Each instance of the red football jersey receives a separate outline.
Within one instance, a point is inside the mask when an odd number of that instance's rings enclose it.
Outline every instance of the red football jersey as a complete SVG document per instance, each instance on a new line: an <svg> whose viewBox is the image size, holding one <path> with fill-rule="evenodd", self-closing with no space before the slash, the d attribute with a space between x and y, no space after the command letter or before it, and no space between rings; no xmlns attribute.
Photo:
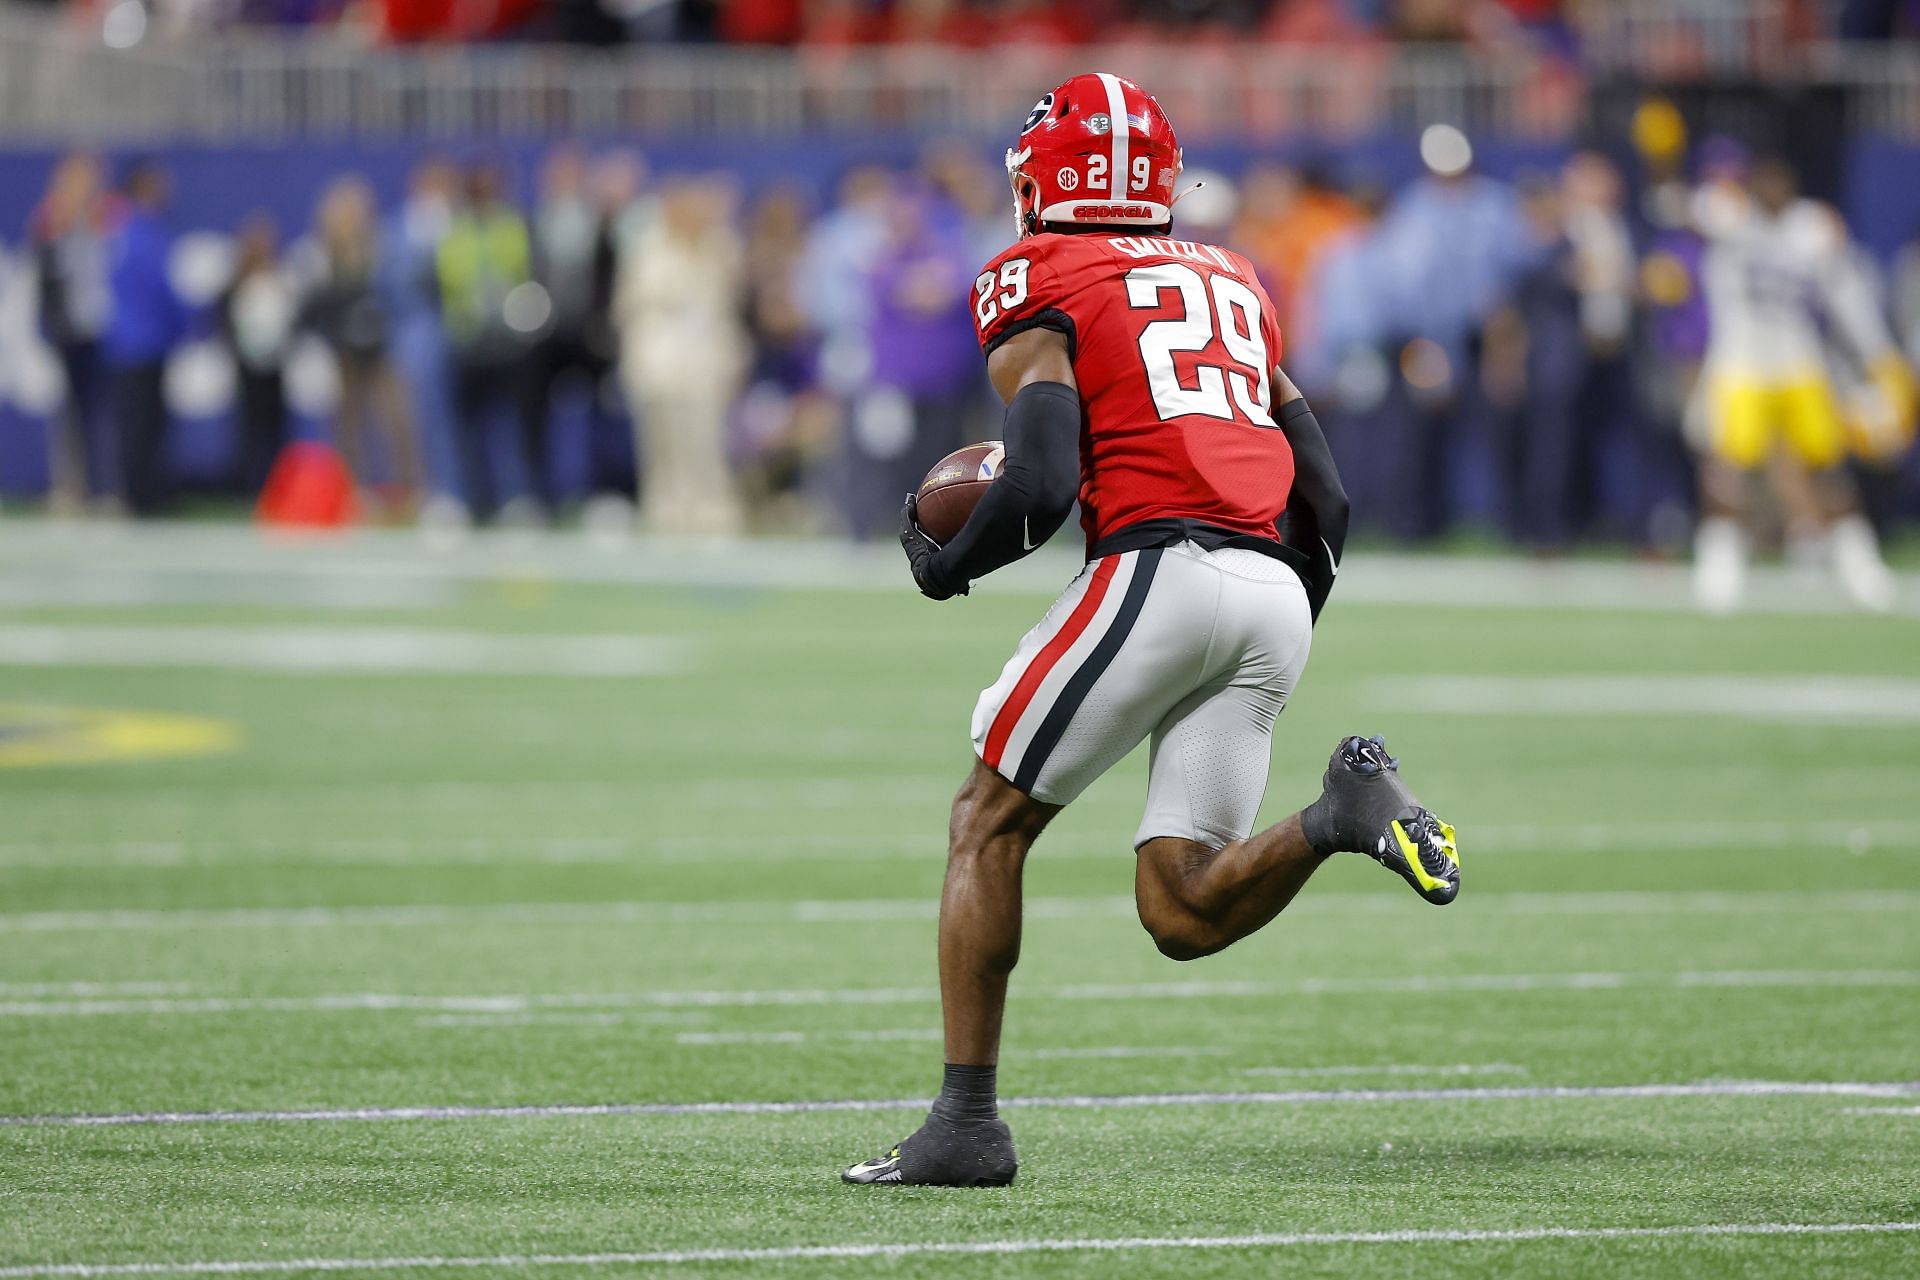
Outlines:
<svg viewBox="0 0 1920 1280"><path fill-rule="evenodd" d="M1146 520L1176 517L1272 538L1293 482L1292 450L1273 419L1273 374L1282 346L1274 307L1246 257L1217 246L1159 236L1043 233L1023 239L996 257L976 279L974 315L982 346L989 353L1009 336L1036 326L1065 332L1084 409L1080 503L1089 548L1118 530Z"/></svg>

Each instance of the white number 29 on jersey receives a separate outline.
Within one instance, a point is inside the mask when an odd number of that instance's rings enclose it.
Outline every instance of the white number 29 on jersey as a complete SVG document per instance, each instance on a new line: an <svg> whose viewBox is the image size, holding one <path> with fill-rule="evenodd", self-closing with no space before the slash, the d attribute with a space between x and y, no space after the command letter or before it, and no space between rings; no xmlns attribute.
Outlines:
<svg viewBox="0 0 1920 1280"><path fill-rule="evenodd" d="M1155 406L1162 419L1199 415L1235 421L1234 408L1255 426L1275 427L1270 412L1272 391L1258 295L1240 280L1218 272L1205 281L1194 269L1175 262L1133 268L1126 277L1129 306L1135 309L1160 309L1163 291L1174 290L1180 294L1183 314L1155 320L1145 326L1138 343ZM1176 368L1176 353L1203 351L1217 333L1233 365L1198 363L1194 369L1195 386L1183 385Z"/></svg>
<svg viewBox="0 0 1920 1280"><path fill-rule="evenodd" d="M1028 278L1030 263L1028 258L1012 258L1002 263L997 272L985 271L975 281L976 300L975 313L982 331L991 325L1002 309L1011 310L1018 307L1027 299L1029 291Z"/></svg>

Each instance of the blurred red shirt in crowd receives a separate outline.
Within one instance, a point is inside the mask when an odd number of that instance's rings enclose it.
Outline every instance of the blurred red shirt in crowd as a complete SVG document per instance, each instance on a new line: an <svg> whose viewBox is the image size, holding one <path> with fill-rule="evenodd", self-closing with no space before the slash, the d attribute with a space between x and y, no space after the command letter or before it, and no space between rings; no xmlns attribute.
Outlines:
<svg viewBox="0 0 1920 1280"><path fill-rule="evenodd" d="M492 36L516 27L544 6L544 0L380 0L386 38L399 43L470 40Z"/></svg>

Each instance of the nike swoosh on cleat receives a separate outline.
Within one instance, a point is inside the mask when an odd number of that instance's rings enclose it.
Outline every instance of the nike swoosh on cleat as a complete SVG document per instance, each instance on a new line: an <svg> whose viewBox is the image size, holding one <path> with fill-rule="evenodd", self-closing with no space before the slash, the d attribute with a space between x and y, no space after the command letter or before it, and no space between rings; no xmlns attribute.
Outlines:
<svg viewBox="0 0 1920 1280"><path fill-rule="evenodd" d="M899 1154L895 1152L883 1157L876 1157L850 1167L843 1174L843 1180L854 1183L893 1182L900 1181L902 1176L899 1166Z"/></svg>

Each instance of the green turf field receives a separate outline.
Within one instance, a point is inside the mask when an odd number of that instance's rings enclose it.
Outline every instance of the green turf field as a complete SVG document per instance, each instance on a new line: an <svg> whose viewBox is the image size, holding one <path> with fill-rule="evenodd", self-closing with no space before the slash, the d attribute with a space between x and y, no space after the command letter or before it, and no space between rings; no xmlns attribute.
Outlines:
<svg viewBox="0 0 1920 1280"><path fill-rule="evenodd" d="M1435 910L1367 861L1336 858L1274 927L1218 957L1182 966L1160 958L1132 917L1130 852L1144 769L1136 756L1065 813L1036 849L1001 1076L1024 1166L1013 1189L968 1193L843 1188L836 1172L910 1132L939 1072L932 934L947 798L968 765L967 712L1045 598L1015 584L939 607L850 571L845 585L772 590L730 561L640 545L624 553L662 582L631 582L606 552L575 574L510 551L466 554L458 574L382 542L321 563L298 552L180 553L156 569L135 540L50 559L0 550L0 916L0 1277L201 1272L741 1276L1915 1276L1920 1258L1920 621L1805 611L1708 622L1677 611L1437 603L1448 567L1409 571L1407 596L1353 563L1276 744L1269 819L1302 804L1340 733L1384 731L1422 797L1460 827L1466 885L1458 905ZM1546 569L1541 590L1577 598L1586 569Z"/></svg>

